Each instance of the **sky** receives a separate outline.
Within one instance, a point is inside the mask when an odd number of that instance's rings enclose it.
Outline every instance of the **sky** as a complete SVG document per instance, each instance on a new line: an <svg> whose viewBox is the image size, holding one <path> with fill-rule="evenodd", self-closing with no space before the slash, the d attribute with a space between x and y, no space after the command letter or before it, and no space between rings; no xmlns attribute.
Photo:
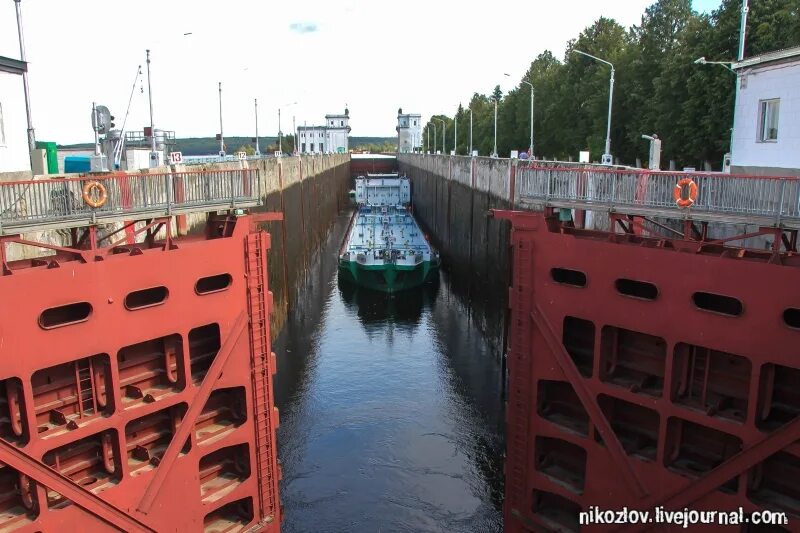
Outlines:
<svg viewBox="0 0 800 533"><path fill-rule="evenodd" d="M325 114L350 110L351 136L395 136L397 108L424 115L453 114L459 102L467 103L474 92L489 93L498 83L505 92L515 87L536 55L548 49L561 59L568 41L601 16L613 18L626 27L637 23L652 0L616 0L608 3L591 0L495 0L482 9L456 1L406 0L397 4L362 0L305 0L292 9L293 4L248 0L233 3L175 0L124 2L101 0L21 0L29 75L32 116L37 139L65 144L92 141L91 102L108 106L121 127L139 64L143 74L134 88L126 130L140 130L149 123L146 48L151 50L151 80L155 127L175 131L178 137L212 136L219 132L219 85L222 81L223 130L226 136L255 134L254 100L258 98L259 136L277 135L279 107L283 132L291 132L293 115L297 124L322 124ZM20 58L13 0L0 1L0 56ZM695 9L708 12L718 7L721 0L694 0Z"/></svg>

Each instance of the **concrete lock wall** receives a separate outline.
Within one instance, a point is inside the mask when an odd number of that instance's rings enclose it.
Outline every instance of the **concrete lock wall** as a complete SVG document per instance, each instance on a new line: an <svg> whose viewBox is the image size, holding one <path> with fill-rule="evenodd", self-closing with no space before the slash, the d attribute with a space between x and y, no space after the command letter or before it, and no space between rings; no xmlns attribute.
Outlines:
<svg viewBox="0 0 800 533"><path fill-rule="evenodd" d="M400 154L398 160L399 170L411 179L414 213L428 234L433 245L439 249L452 281L466 293L475 321L487 336L496 355L502 355L510 269L509 226L507 221L494 219L488 216L489 209L511 209L513 204L515 164L508 159L476 158L456 156Z"/></svg>
<svg viewBox="0 0 800 533"><path fill-rule="evenodd" d="M486 217L489 209L522 209L519 192L523 183L516 183L518 160L457 156L400 154L398 158L399 170L412 178L414 213L430 234L431 241L441 251L446 268L450 270L460 285L467 287L467 294L479 324L492 341L493 348L502 346L511 257L508 246L510 229L505 222ZM728 224L715 222L708 224L709 239L724 238L756 231L757 227L750 224ZM607 214L599 212L587 212L586 223L588 228L605 231L612 230ZM730 243L753 249L771 249L773 236L758 236ZM657 219L663 224L680 231L683 225L680 221ZM581 165L569 162L570 167Z"/></svg>
<svg viewBox="0 0 800 533"><path fill-rule="evenodd" d="M175 165L143 170L138 172L159 174L163 173L258 168L262 194L262 205L252 209L253 212L281 211L284 215L283 222L271 222L261 224L271 235L271 249L268 256L268 270L269 288L273 292L274 304L271 320L271 330L273 337L277 336L286 319L288 308L297 298L296 290L307 275L308 266L340 209L348 205L347 196L350 185L350 154L331 154L327 155L276 158L197 165ZM72 240L69 229L23 234L25 239L61 246L69 246ZM40 249L9 243L6 249L9 261L47 256L53 254L52 250ZM185 234L198 234L203 233L208 213L198 212L186 215ZM120 228L122 224L109 224L101 228L101 235ZM173 235L178 236L178 223L171 226ZM11 176L0 176L0 180L15 179ZM165 234L163 229L156 238L163 238Z"/></svg>
<svg viewBox="0 0 800 533"><path fill-rule="evenodd" d="M329 154L325 155L278 158L270 158L241 162L216 163L202 167L209 170L252 168L259 169L263 205L252 210L254 212L283 212L284 221L263 223L262 227L271 234L271 249L269 253L268 269L269 287L273 294L274 305L271 320L271 331L273 338L277 336L285 322L289 309L298 299L297 291L309 274L308 269L338 212L347 205L347 196L350 185L350 154ZM188 233L202 231L205 225L205 213L187 216ZM176 166L176 171L189 170L201 170L196 166Z"/></svg>

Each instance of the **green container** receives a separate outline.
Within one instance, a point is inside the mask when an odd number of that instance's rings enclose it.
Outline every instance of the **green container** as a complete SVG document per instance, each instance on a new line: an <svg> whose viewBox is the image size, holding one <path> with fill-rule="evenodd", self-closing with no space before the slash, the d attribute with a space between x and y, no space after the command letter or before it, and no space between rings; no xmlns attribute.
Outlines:
<svg viewBox="0 0 800 533"><path fill-rule="evenodd" d="M58 168L57 143L53 142L36 141L36 149L43 149L46 151L47 163L47 170L48 174L58 174L59 170Z"/></svg>

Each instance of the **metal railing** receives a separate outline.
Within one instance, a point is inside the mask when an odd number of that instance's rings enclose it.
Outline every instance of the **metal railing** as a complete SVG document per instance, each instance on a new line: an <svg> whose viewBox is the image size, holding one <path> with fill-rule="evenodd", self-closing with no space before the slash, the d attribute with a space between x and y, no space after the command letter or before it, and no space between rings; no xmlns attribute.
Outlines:
<svg viewBox="0 0 800 533"><path fill-rule="evenodd" d="M258 161L266 159L272 159L276 157L273 153L262 153L259 155L249 155L242 159L236 154L228 154L224 157L216 156L183 156L183 165L197 165L217 163L228 162L253 161ZM292 157L291 153L281 157Z"/></svg>
<svg viewBox="0 0 800 533"><path fill-rule="evenodd" d="M800 227L800 178L750 176L709 173L582 168L550 168L534 166L517 169L516 188L520 202L542 206L575 208L593 210L618 211L622 213L736 222L744 222L771 226ZM690 208L678 208L674 195L676 185L683 178L690 178L697 186L697 196ZM681 191L681 198L686 197L686 191Z"/></svg>
<svg viewBox="0 0 800 533"><path fill-rule="evenodd" d="M65 228L98 223L106 223L122 219L165 216L195 211L210 211L257 206L261 198L259 174L254 168L219 171L185 172L157 174L120 174L6 182L0 182L0 235L47 229ZM83 198L84 185L96 179L105 189L107 196L105 203L98 207L91 207Z"/></svg>

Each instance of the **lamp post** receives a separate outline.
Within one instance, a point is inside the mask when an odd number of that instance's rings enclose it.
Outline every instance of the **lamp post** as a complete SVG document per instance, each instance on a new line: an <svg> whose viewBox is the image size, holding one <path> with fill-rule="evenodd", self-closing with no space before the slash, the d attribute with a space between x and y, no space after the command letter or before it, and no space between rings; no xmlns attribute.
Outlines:
<svg viewBox="0 0 800 533"><path fill-rule="evenodd" d="M28 77L27 68L22 71L24 94L26 111L29 154L32 157L32 153L35 148L35 134L32 122L32 118L30 101ZM14 0L15 3L16 17L18 29L18 35L20 51L20 60L27 63L24 41L20 0Z"/></svg>
<svg viewBox="0 0 800 533"><path fill-rule="evenodd" d="M150 51L148 48L146 51L147 77L148 77L148 94L149 106L150 120L151 148L151 152L156 152L156 146L153 115L152 93L151 86L150 63ZM151 158L153 157L151 153Z"/></svg>
<svg viewBox="0 0 800 533"><path fill-rule="evenodd" d="M534 135L534 88L532 84L524 80L521 80L521 83L528 85L530 88L530 135L529 154L529 158L533 159ZM504 75L510 77L507 73Z"/></svg>
<svg viewBox="0 0 800 533"><path fill-rule="evenodd" d="M615 67L610 62L579 50L574 50L572 51L610 66L609 97L608 113L607 128L607 132L605 144L605 152L602 156L601 164L608 165L613 165L613 158L610 152L610 135L612 111L613 95L615 72Z"/></svg>
<svg viewBox="0 0 800 533"><path fill-rule="evenodd" d="M446 123L443 119L439 119L435 118L433 119L442 123L443 130L442 151L443 155L446 155Z"/></svg>
<svg viewBox="0 0 800 533"><path fill-rule="evenodd" d="M220 133L220 155L223 156L225 151L224 146L223 120L222 113L222 91L221 82L219 82L219 111Z"/></svg>
<svg viewBox="0 0 800 533"><path fill-rule="evenodd" d="M156 167L157 161L152 158L157 157L153 155L156 151L156 144L154 123L153 116L152 87L151 89L150 59L150 49L146 49L147 74L148 82L148 95L150 119L151 141L151 164ZM182 33L184 37L192 35L194 34L191 32ZM157 43L162 41L156 41Z"/></svg>
<svg viewBox="0 0 800 533"><path fill-rule="evenodd" d="M278 125L279 129L278 132L279 152L282 156L282 142L281 119L281 107L287 107L298 104L294 102L292 103L288 103L278 108Z"/></svg>
<svg viewBox="0 0 800 533"><path fill-rule="evenodd" d="M261 156L260 152L258 134L258 113L257 98L255 98L255 140L256 147L255 148L255 156Z"/></svg>
<svg viewBox="0 0 800 533"><path fill-rule="evenodd" d="M737 60L741 62L744 58L746 30L747 18L749 10L748 4L748 0L743 0L740 21L740 34L738 52Z"/></svg>
<svg viewBox="0 0 800 533"><path fill-rule="evenodd" d="M470 123L469 146L469 155L472 156L473 152L473 113L471 107L467 107L470 114Z"/></svg>
<svg viewBox="0 0 800 533"><path fill-rule="evenodd" d="M492 157L496 158L498 157L497 148L497 127L498 105L498 99L494 97L494 146L493 150Z"/></svg>
<svg viewBox="0 0 800 533"><path fill-rule="evenodd" d="M458 155L457 152L457 142L458 140L457 135L458 113L458 109L454 117L454 155ZM459 106L460 108L460 103Z"/></svg>
<svg viewBox="0 0 800 533"><path fill-rule="evenodd" d="M738 73L730 66L731 64L730 62L718 61L709 61L704 56L699 58L694 61L695 64L706 65L710 64L717 65L721 66L738 77ZM733 128L731 128L729 143L729 154L732 154L733 150ZM742 36L742 42L739 43L741 47L740 52L743 52L743 41L744 37ZM746 18L746 10L742 16ZM745 10L746 8L746 0L745 2ZM735 109L735 102L734 107Z"/></svg>
<svg viewBox="0 0 800 533"><path fill-rule="evenodd" d="M436 119L432 119L431 123L433 124L434 132L433 141L434 139L433 151L433 155L436 155L437 149L436 151L437 145L437 139L436 126L435 122L432 121Z"/></svg>

